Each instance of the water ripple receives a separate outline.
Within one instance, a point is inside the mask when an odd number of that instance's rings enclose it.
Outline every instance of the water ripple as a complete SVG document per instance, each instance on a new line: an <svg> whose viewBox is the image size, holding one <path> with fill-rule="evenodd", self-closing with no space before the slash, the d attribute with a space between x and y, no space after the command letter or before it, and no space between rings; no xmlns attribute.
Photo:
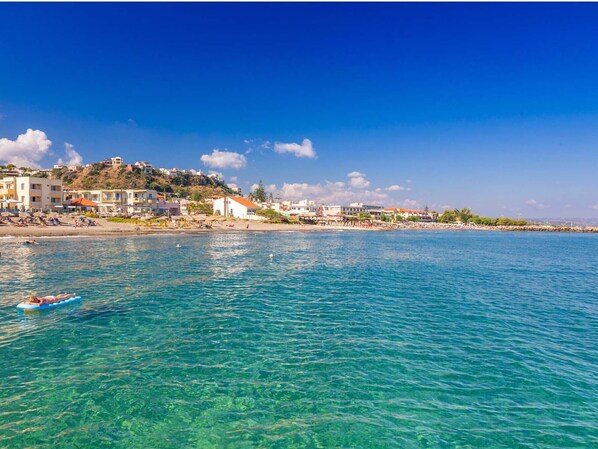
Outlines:
<svg viewBox="0 0 598 449"><path fill-rule="evenodd" d="M297 233L240 233L80 239L47 239L34 248L22 248L9 239L0 242L4 270L0 274L0 447L255 448L505 448L585 448L598 446L598 294L598 239L592 235L551 235L492 233L388 232ZM17 314L14 305L31 292L75 290L86 298L82 303L41 314Z"/></svg>

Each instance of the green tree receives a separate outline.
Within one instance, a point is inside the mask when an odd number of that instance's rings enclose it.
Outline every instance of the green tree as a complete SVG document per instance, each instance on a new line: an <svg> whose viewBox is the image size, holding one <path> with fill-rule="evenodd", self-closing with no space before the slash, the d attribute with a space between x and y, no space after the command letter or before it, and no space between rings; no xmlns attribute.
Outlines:
<svg viewBox="0 0 598 449"><path fill-rule="evenodd" d="M250 194L250 198L255 201L264 202L268 201L267 200L267 195L263 186L262 180L260 180L255 190Z"/></svg>
<svg viewBox="0 0 598 449"><path fill-rule="evenodd" d="M271 209L261 209L256 211L256 214L260 216L266 217L270 223L288 223L289 221L288 217L285 216Z"/></svg>
<svg viewBox="0 0 598 449"><path fill-rule="evenodd" d="M438 217L437 221L443 223L451 223L457 221L457 216L455 212L455 211L450 210L446 210Z"/></svg>
<svg viewBox="0 0 598 449"><path fill-rule="evenodd" d="M191 194L191 200L194 201L198 202L203 200L203 197L201 193L197 191Z"/></svg>
<svg viewBox="0 0 598 449"><path fill-rule="evenodd" d="M467 223L469 221L473 218L473 214L469 208L464 208L460 210L455 208L454 212L457 219L463 223Z"/></svg>

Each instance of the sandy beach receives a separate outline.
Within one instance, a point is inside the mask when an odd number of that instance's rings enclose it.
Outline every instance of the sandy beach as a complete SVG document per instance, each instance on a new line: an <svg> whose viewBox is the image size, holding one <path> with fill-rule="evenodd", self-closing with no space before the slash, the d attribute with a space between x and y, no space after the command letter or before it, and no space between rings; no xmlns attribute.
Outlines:
<svg viewBox="0 0 598 449"><path fill-rule="evenodd" d="M71 224L65 224L57 226L28 225L23 227L5 224L0 226L0 237L20 237L75 236L109 236L155 234L189 233L220 232L275 231L324 231L344 229L364 230L379 229L373 228L337 226L323 226L299 224L279 224L254 221L231 220L223 221L215 221L209 224L208 228L198 225L186 225L150 226L127 223L118 223L110 222L105 219L95 219L96 226L82 226L76 227Z"/></svg>
<svg viewBox="0 0 598 449"><path fill-rule="evenodd" d="M65 224L57 226L27 225L23 227L7 224L0 225L0 237L9 238L23 238L73 236L111 236L186 233L223 232L287 232L292 231L315 232L344 230L361 231L381 231L398 229L403 230L435 230L480 231L559 232L593 233L598 232L598 227L564 227L537 225L521 227L505 226L490 227L486 226L463 226L451 224L433 223L410 223L396 224L391 227L337 226L327 226L303 224L280 224L255 221L233 220L225 220L207 221L208 227L198 224L184 224L170 223L165 226L110 222L105 219L95 219L96 226L80 226L76 227L71 224Z"/></svg>

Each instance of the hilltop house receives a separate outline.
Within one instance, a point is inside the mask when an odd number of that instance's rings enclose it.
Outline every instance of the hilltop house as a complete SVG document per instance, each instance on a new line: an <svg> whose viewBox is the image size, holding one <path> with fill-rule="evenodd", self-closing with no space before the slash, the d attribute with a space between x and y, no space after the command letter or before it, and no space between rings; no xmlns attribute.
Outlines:
<svg viewBox="0 0 598 449"><path fill-rule="evenodd" d="M134 166L140 168L143 173L146 174L151 174L153 171L153 167L150 163L143 161L138 161L136 162L135 162Z"/></svg>
<svg viewBox="0 0 598 449"><path fill-rule="evenodd" d="M245 219L263 219L255 214L256 212L262 208L247 199L241 197L227 196L226 197L218 198L213 201L213 211L215 215Z"/></svg>

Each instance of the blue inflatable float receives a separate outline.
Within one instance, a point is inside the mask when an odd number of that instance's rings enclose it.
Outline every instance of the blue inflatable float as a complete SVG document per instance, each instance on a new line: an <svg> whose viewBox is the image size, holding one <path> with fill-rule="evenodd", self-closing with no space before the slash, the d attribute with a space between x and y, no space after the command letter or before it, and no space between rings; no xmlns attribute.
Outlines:
<svg viewBox="0 0 598 449"><path fill-rule="evenodd" d="M17 305L17 308L22 310L37 311L45 310L50 309L77 302L82 300L82 296L76 296L54 303L39 305L31 304L24 302Z"/></svg>

